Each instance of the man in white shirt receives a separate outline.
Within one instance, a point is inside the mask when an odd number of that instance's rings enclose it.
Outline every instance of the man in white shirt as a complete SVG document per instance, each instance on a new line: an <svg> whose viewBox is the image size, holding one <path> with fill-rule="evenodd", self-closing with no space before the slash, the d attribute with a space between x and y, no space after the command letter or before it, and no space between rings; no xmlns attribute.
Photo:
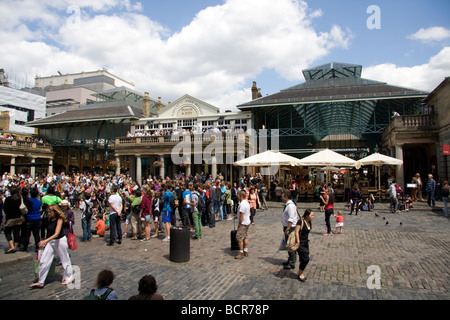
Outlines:
<svg viewBox="0 0 450 320"><path fill-rule="evenodd" d="M292 195L290 191L284 191L282 194L282 201L286 204L283 211L282 218L283 232L285 236L285 241L287 241L290 233L295 231L296 224L298 219L297 208L292 199ZM294 269L296 261L296 251L292 252L288 252L288 260L283 263L285 269Z"/></svg>
<svg viewBox="0 0 450 320"><path fill-rule="evenodd" d="M245 191L240 191L238 195L238 200L239 198L240 204L238 210L238 214L239 220L239 225L237 230L236 239L239 245L240 251L235 257L237 259L241 259L248 256L248 229L251 222L250 219L250 203L246 200L247 196Z"/></svg>
<svg viewBox="0 0 450 320"><path fill-rule="evenodd" d="M121 196L118 193L118 189L116 185L111 188L111 195L108 200L110 207L109 215L110 223L110 238L108 246L113 246L117 237L117 244L121 244L122 237L122 233L120 217L122 212L123 205Z"/></svg>

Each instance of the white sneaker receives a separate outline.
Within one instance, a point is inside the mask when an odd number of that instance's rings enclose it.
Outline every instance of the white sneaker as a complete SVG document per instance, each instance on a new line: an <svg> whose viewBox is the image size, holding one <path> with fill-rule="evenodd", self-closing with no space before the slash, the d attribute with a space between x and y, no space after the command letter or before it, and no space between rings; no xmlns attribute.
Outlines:
<svg viewBox="0 0 450 320"><path fill-rule="evenodd" d="M151 238L155 238L158 237L158 234L154 233L156 234L151 235Z"/></svg>
<svg viewBox="0 0 450 320"><path fill-rule="evenodd" d="M169 242L170 240L170 238L169 237L166 237L161 241L165 242Z"/></svg>

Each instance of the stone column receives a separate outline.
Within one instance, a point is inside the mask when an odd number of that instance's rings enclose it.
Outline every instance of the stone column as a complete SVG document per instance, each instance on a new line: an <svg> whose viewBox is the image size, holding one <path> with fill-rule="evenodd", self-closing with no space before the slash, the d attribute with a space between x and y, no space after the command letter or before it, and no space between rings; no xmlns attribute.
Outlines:
<svg viewBox="0 0 450 320"><path fill-rule="evenodd" d="M403 165L399 165L397 166L396 167L396 180L399 186L404 190L405 190L404 173L404 169ZM395 148L395 152L396 158L403 161L403 150L402 145L396 145Z"/></svg>
<svg viewBox="0 0 450 320"><path fill-rule="evenodd" d="M10 174L12 177L15 173L15 170L16 156L11 156L11 158L10 165L11 163L10 170Z"/></svg>
<svg viewBox="0 0 450 320"><path fill-rule="evenodd" d="M159 172L159 176L163 179L165 179L165 171L164 156L160 156L159 159L159 161L163 164L160 167Z"/></svg>
<svg viewBox="0 0 450 320"><path fill-rule="evenodd" d="M215 155L213 155L212 158L212 163L211 174L213 179L216 179L217 173L217 160Z"/></svg>
<svg viewBox="0 0 450 320"><path fill-rule="evenodd" d="M141 155L139 154L140 155L136 155L136 181L140 186L142 183L142 170L141 159Z"/></svg>
<svg viewBox="0 0 450 320"><path fill-rule="evenodd" d="M35 177L36 173L36 168L35 166L31 166L30 169L30 175L33 179ZM35 164L36 160L37 159L33 157L32 159L31 157L31 163L34 164Z"/></svg>
<svg viewBox="0 0 450 320"><path fill-rule="evenodd" d="M121 169L120 156L116 156L116 166L115 175L119 176L120 174Z"/></svg>
<svg viewBox="0 0 450 320"><path fill-rule="evenodd" d="M48 172L49 174L53 174L53 159L49 159Z"/></svg>

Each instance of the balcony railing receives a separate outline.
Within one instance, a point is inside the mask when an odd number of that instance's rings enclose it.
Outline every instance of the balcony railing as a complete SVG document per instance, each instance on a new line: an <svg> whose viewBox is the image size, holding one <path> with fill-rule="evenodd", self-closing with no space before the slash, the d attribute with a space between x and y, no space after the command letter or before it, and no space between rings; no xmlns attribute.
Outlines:
<svg viewBox="0 0 450 320"><path fill-rule="evenodd" d="M33 149L40 150L51 151L52 148L50 144L38 142L25 141L21 140L14 140L2 138L0 138L0 147L3 148L12 149L10 150L17 148L21 150L27 149L25 150Z"/></svg>
<svg viewBox="0 0 450 320"><path fill-rule="evenodd" d="M383 132L383 141L391 132L396 131L405 132L412 131L416 132L421 131L425 131L436 130L437 126L434 115L406 115L394 117L388 125Z"/></svg>
<svg viewBox="0 0 450 320"><path fill-rule="evenodd" d="M211 142L219 140L228 141L232 140L235 141L243 141L248 142L249 137L242 133L226 133L222 134L187 134L155 136L146 136L124 137L116 138L116 147L121 146L129 146L135 144L144 144L148 145L165 143L166 144L176 144L183 141L187 137L189 141L193 142L198 141L207 142Z"/></svg>

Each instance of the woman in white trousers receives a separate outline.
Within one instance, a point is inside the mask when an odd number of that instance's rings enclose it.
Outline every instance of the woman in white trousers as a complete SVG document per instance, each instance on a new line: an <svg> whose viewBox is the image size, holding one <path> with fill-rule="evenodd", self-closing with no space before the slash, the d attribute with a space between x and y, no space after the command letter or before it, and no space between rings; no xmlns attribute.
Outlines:
<svg viewBox="0 0 450 320"><path fill-rule="evenodd" d="M70 283L74 280L73 277L71 260L69 255L67 239L62 229L63 224L66 220L65 214L62 211L59 206L55 204L50 206L48 209L48 220L47 235L52 235L47 238L40 241L39 243L39 247L45 247L41 256L39 265L38 274L39 277L38 282L31 285L29 289L39 289L43 288L55 254L59 255L64 272L64 274L61 285L66 285Z"/></svg>

